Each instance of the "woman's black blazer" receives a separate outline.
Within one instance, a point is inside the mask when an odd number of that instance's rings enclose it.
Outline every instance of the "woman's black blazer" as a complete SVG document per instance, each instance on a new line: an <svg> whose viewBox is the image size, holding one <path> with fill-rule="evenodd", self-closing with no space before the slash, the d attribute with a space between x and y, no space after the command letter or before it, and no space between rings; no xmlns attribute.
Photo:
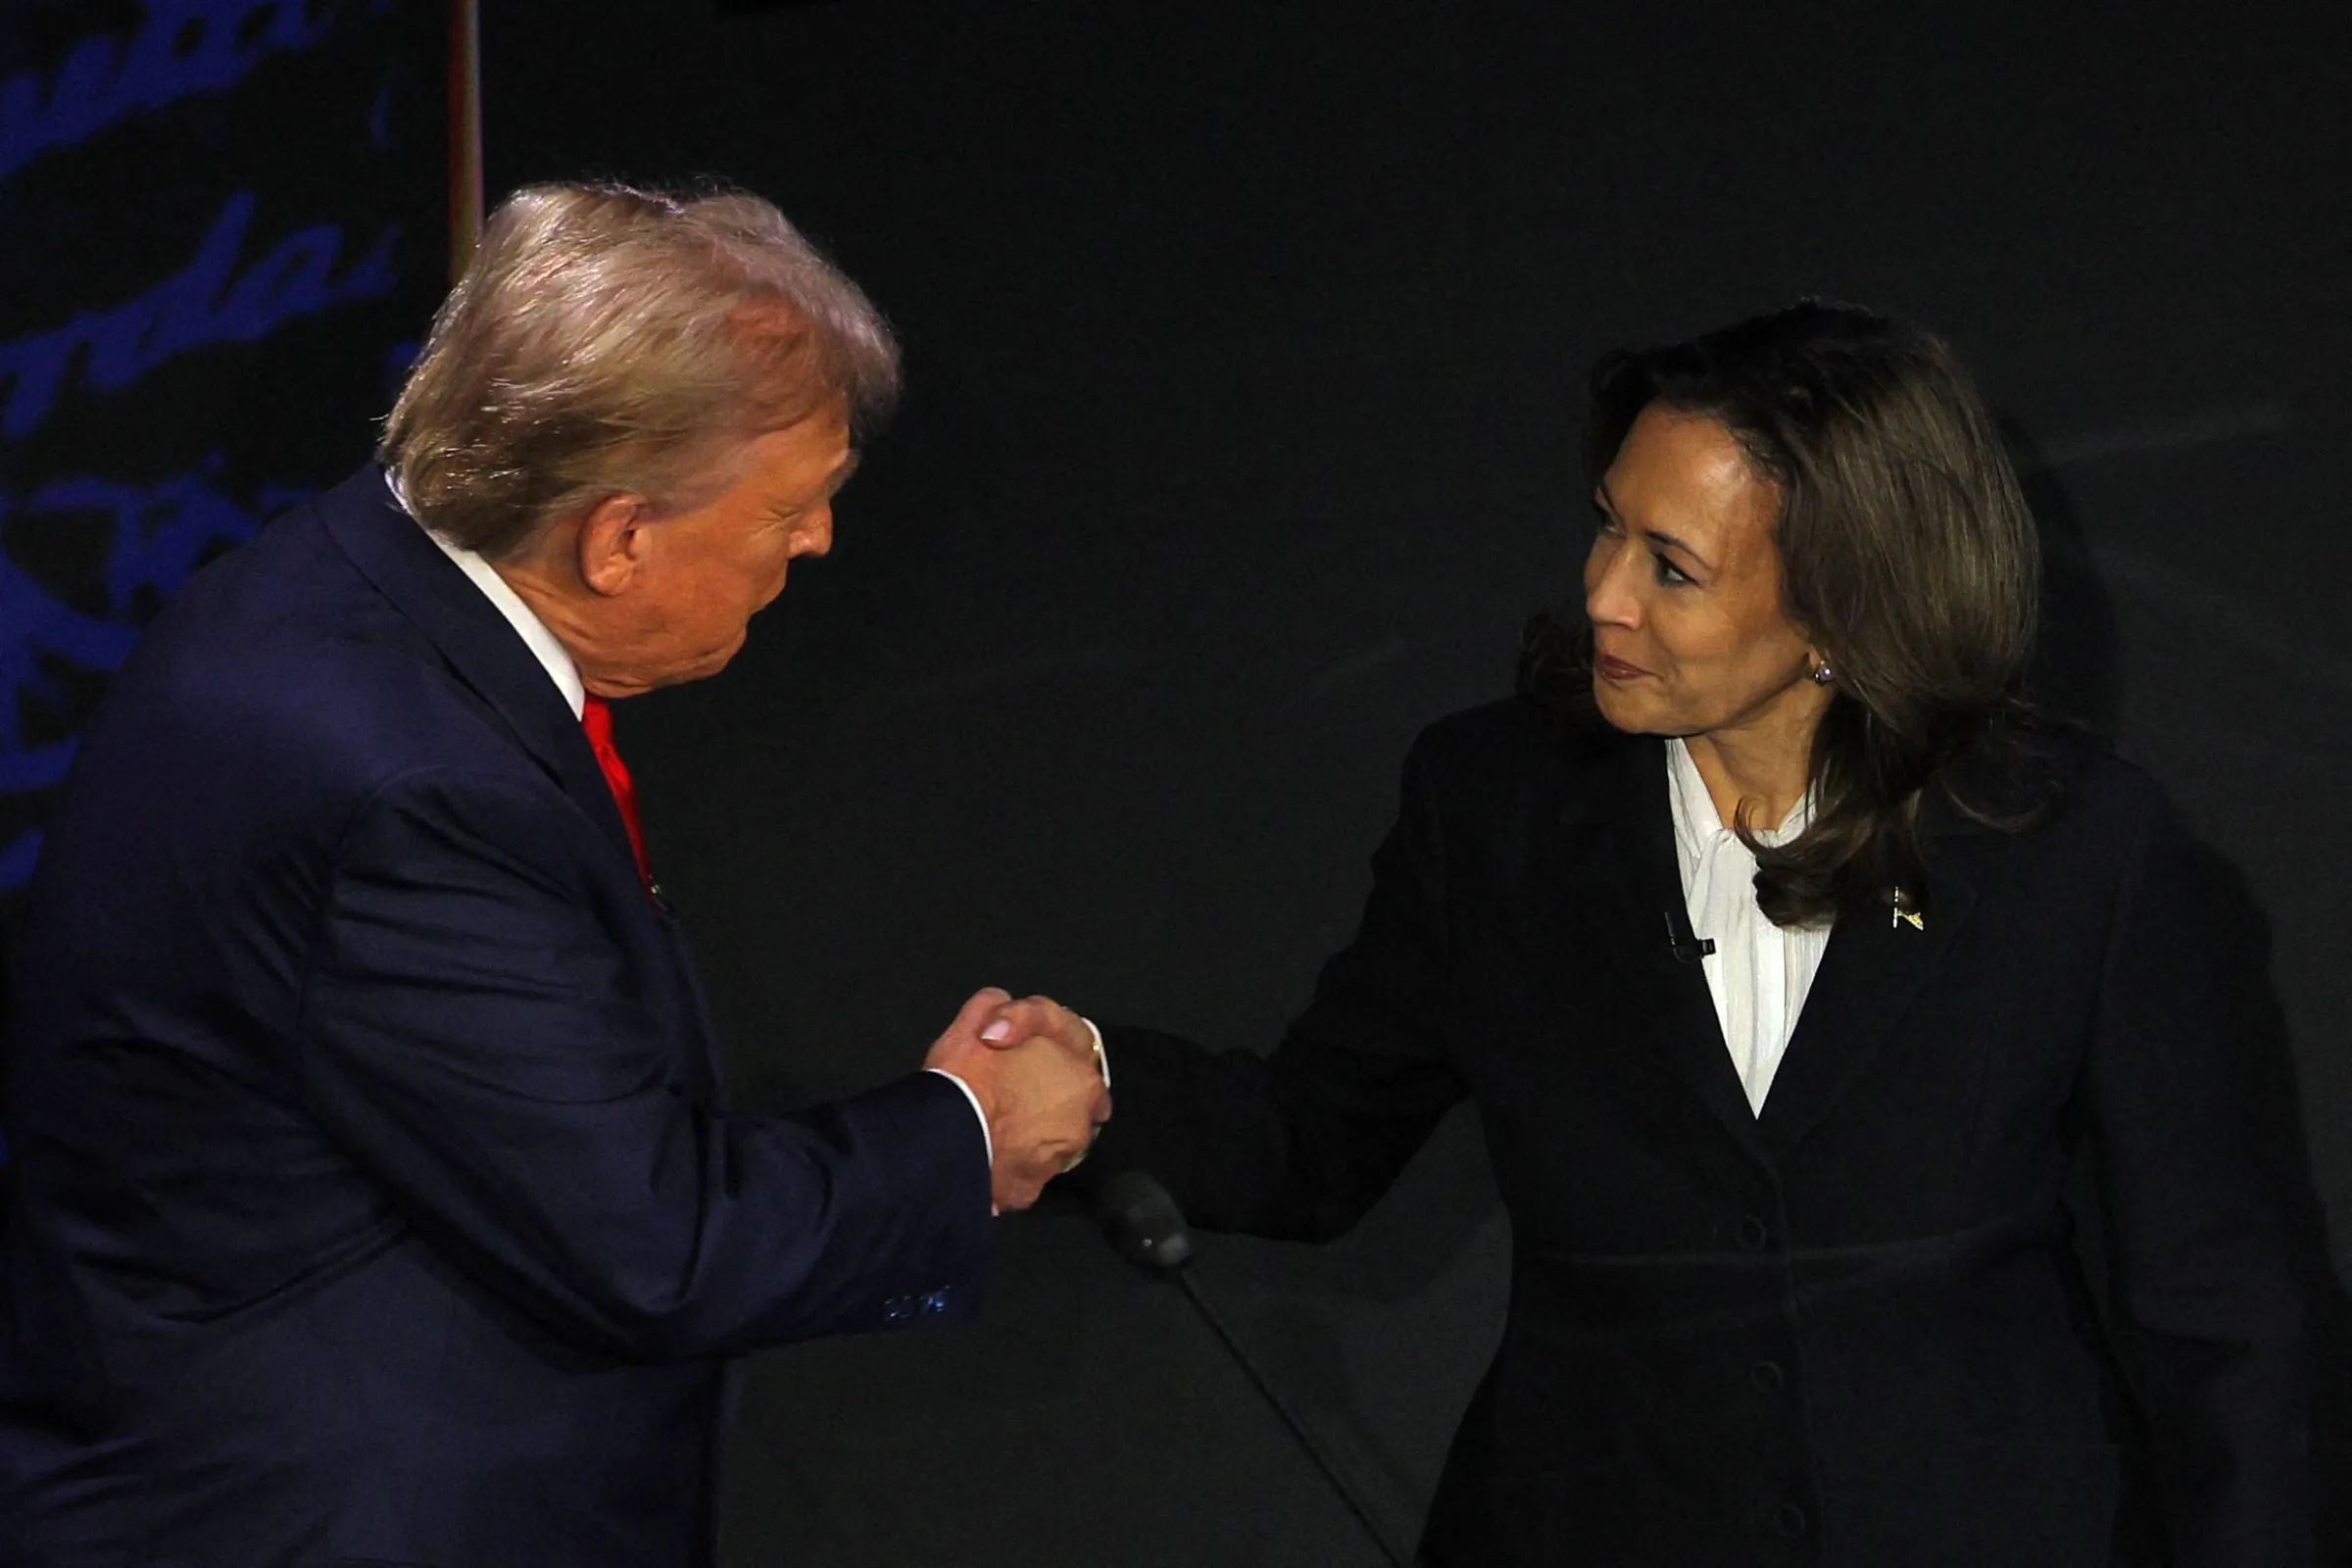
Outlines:
<svg viewBox="0 0 2352 1568"><path fill-rule="evenodd" d="M1327 1239L1355 1221L1460 1097L1476 1100L1514 1241L1507 1327L1453 1443L1423 1543L1435 1564L1608 1563L2065 1568L2146 1560L2234 1568L2308 1562L2308 1477L2298 1299L2227 1081L2224 1016L2180 825L2147 776L2081 742L2034 739L2064 802L2040 826L2000 832L1932 798L1920 815L1928 876L1922 928L1896 922L1885 903L1841 914L1762 1113L1750 1113L1697 963L1673 951L1668 912L1681 906L1661 742L1600 730L1569 735L1517 700L1447 717L1419 738L1357 936L1324 967L1312 1002L1272 1055L1219 1054L1145 1029L1109 1031L1119 1108L1088 1176L1140 1166L1160 1176L1197 1224L1280 1237ZM2104 1322L2078 1263L2063 1189L2074 1151L2091 1149L2109 1288Z"/></svg>

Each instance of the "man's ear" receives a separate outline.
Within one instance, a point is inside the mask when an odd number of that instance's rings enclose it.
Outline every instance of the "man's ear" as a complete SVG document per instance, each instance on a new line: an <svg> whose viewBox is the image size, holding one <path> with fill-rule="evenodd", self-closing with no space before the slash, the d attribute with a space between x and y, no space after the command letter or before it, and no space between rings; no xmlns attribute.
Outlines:
<svg viewBox="0 0 2352 1568"><path fill-rule="evenodd" d="M642 567L649 541L646 528L649 511L644 497L624 491L603 499L583 517L576 536L577 566L582 580L592 592L609 597L624 592Z"/></svg>

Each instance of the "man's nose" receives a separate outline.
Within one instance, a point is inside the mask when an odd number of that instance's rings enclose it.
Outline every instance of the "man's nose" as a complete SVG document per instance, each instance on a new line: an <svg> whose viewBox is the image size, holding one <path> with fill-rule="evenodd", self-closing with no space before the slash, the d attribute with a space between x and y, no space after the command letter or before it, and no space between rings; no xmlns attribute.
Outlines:
<svg viewBox="0 0 2352 1568"><path fill-rule="evenodd" d="M833 543L834 521L832 511L828 505L819 509L805 521L801 536L794 552L795 556L824 557L829 553Z"/></svg>

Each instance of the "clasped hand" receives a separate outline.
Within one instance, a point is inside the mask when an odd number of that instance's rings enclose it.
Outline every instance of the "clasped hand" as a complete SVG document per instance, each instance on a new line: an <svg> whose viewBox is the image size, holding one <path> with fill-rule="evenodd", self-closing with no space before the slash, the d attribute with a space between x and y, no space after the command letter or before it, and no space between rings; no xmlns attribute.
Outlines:
<svg viewBox="0 0 2352 1568"><path fill-rule="evenodd" d="M1001 989L988 988L974 994L925 1056L924 1066L952 1072L971 1090L987 1122L993 1150L992 1197L999 1211L1009 1212L1034 1203L1047 1181L1077 1164L1111 1112L1111 1102L1088 1024L1068 1009L1043 996L1016 1000Z"/></svg>

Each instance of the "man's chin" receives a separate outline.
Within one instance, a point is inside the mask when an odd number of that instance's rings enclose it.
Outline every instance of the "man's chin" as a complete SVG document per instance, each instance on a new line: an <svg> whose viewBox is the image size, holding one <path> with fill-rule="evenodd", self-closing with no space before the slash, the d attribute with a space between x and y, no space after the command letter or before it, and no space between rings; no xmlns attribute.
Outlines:
<svg viewBox="0 0 2352 1568"><path fill-rule="evenodd" d="M650 670L642 665L622 671L610 670L587 683L592 693L616 699L707 678L723 670L747 643L748 627L723 645Z"/></svg>
<svg viewBox="0 0 2352 1568"><path fill-rule="evenodd" d="M707 678L722 671L743 649L748 639L748 629L734 637L728 644L706 654L687 671L674 677L674 682L679 683Z"/></svg>

